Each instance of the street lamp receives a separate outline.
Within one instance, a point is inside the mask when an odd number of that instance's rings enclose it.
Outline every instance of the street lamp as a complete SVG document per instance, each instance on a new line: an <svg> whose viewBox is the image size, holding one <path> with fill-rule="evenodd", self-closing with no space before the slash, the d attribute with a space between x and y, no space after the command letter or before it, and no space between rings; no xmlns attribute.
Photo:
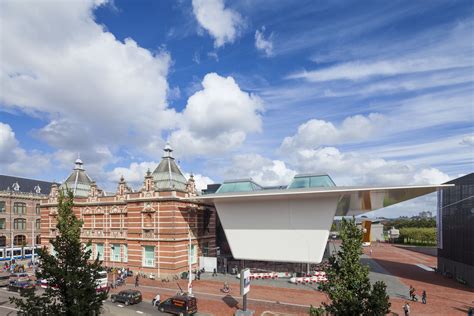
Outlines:
<svg viewBox="0 0 474 316"><path fill-rule="evenodd" d="M115 287L115 276L114 261L114 257L113 259L114 254L114 250L115 248L113 244L111 246L111 256L110 256L112 263L112 274L113 278L112 283L113 287Z"/></svg>

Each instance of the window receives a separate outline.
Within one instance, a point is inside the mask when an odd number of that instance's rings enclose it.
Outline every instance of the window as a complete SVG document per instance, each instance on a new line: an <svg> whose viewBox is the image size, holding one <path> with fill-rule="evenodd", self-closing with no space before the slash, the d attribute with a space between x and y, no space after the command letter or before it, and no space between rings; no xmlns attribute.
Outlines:
<svg viewBox="0 0 474 316"><path fill-rule="evenodd" d="M288 189L308 188L327 187L335 187L335 184L331 178L327 175L298 175L296 176L295 176L292 182L288 187Z"/></svg>
<svg viewBox="0 0 474 316"><path fill-rule="evenodd" d="M111 261L118 262L120 262L120 244L112 244L111 247Z"/></svg>
<svg viewBox="0 0 474 316"><path fill-rule="evenodd" d="M191 262L192 264L197 263L197 256L196 245L191 245Z"/></svg>
<svg viewBox="0 0 474 316"><path fill-rule="evenodd" d="M40 219L37 219L35 224L35 228L36 230L40 230L40 223L41 225Z"/></svg>
<svg viewBox="0 0 474 316"><path fill-rule="evenodd" d="M155 256L154 251L154 247L152 246L144 246L143 249L143 266L146 267L154 267L154 258Z"/></svg>
<svg viewBox="0 0 474 316"><path fill-rule="evenodd" d="M0 229L5 229L6 221L3 217L1 220L0 218Z"/></svg>
<svg viewBox="0 0 474 316"><path fill-rule="evenodd" d="M40 204L36 204L36 214L39 215L40 215Z"/></svg>
<svg viewBox="0 0 474 316"><path fill-rule="evenodd" d="M16 235L14 238L14 245L17 246L21 246L25 244L26 244L26 236L24 235Z"/></svg>
<svg viewBox="0 0 474 316"><path fill-rule="evenodd" d="M6 236L0 236L0 247L5 247L6 245Z"/></svg>
<svg viewBox="0 0 474 316"><path fill-rule="evenodd" d="M15 202L14 205L14 210L13 210L15 214L26 214L26 203L19 202Z"/></svg>
<svg viewBox="0 0 474 316"><path fill-rule="evenodd" d="M41 235L37 235L36 238L36 245L41 245Z"/></svg>
<svg viewBox="0 0 474 316"><path fill-rule="evenodd" d="M92 244L86 244L88 243L84 244L84 252L91 251L90 256L89 260L90 259L94 259L93 257L92 248Z"/></svg>
<svg viewBox="0 0 474 316"><path fill-rule="evenodd" d="M99 259L99 260L103 260L104 258L104 244L100 243L101 244L96 244L96 257L100 258Z"/></svg>
<svg viewBox="0 0 474 316"><path fill-rule="evenodd" d="M123 262L128 262L128 245L124 244L123 247Z"/></svg>
<svg viewBox="0 0 474 316"><path fill-rule="evenodd" d="M204 242L202 245L202 253L204 257L207 257L209 254L209 242Z"/></svg>
<svg viewBox="0 0 474 316"><path fill-rule="evenodd" d="M25 230L26 228L26 219L20 218L14 220L14 229L17 230Z"/></svg>
<svg viewBox="0 0 474 316"><path fill-rule="evenodd" d="M0 201L0 212L5 212L6 210L6 205L5 201Z"/></svg>

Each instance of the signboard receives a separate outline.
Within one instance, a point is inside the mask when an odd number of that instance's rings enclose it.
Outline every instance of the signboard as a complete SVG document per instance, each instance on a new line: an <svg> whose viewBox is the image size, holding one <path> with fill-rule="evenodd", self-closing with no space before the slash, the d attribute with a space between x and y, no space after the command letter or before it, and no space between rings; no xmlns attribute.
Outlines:
<svg viewBox="0 0 474 316"><path fill-rule="evenodd" d="M246 268L248 269L245 269L241 270L240 277L240 293L241 295L245 295L249 292L250 288L250 269Z"/></svg>

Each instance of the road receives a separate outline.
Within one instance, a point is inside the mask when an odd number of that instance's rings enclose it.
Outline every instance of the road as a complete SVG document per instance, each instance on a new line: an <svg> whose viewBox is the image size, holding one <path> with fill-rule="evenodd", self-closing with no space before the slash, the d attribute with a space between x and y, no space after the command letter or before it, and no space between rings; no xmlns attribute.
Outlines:
<svg viewBox="0 0 474 316"><path fill-rule="evenodd" d="M126 306L123 304L117 303L113 303L109 300L104 302L102 315L120 315L127 316L134 315L132 316L143 315L145 316L150 315L170 315L172 314L162 313L152 306L150 302L145 301L135 305ZM4 288L0 288L0 316L12 316L17 314L18 309L16 309L14 305L10 304L9 297L14 296L20 297L18 293L8 291ZM204 314L197 313L196 315L199 316L199 315L203 316Z"/></svg>

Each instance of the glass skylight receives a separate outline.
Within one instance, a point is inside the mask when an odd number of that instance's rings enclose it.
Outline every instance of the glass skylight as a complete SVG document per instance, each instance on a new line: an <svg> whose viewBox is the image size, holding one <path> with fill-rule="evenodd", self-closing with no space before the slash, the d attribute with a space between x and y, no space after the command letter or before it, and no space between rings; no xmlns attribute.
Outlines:
<svg viewBox="0 0 474 316"><path fill-rule="evenodd" d="M332 179L327 175L298 175L296 176L295 176L292 182L288 187L288 189L306 188L327 187L334 187L336 186Z"/></svg>
<svg viewBox="0 0 474 316"><path fill-rule="evenodd" d="M221 193L240 192L246 192L253 191L262 190L262 187L250 180L244 180L242 181L234 181L224 182L219 188L216 192L217 193Z"/></svg>

